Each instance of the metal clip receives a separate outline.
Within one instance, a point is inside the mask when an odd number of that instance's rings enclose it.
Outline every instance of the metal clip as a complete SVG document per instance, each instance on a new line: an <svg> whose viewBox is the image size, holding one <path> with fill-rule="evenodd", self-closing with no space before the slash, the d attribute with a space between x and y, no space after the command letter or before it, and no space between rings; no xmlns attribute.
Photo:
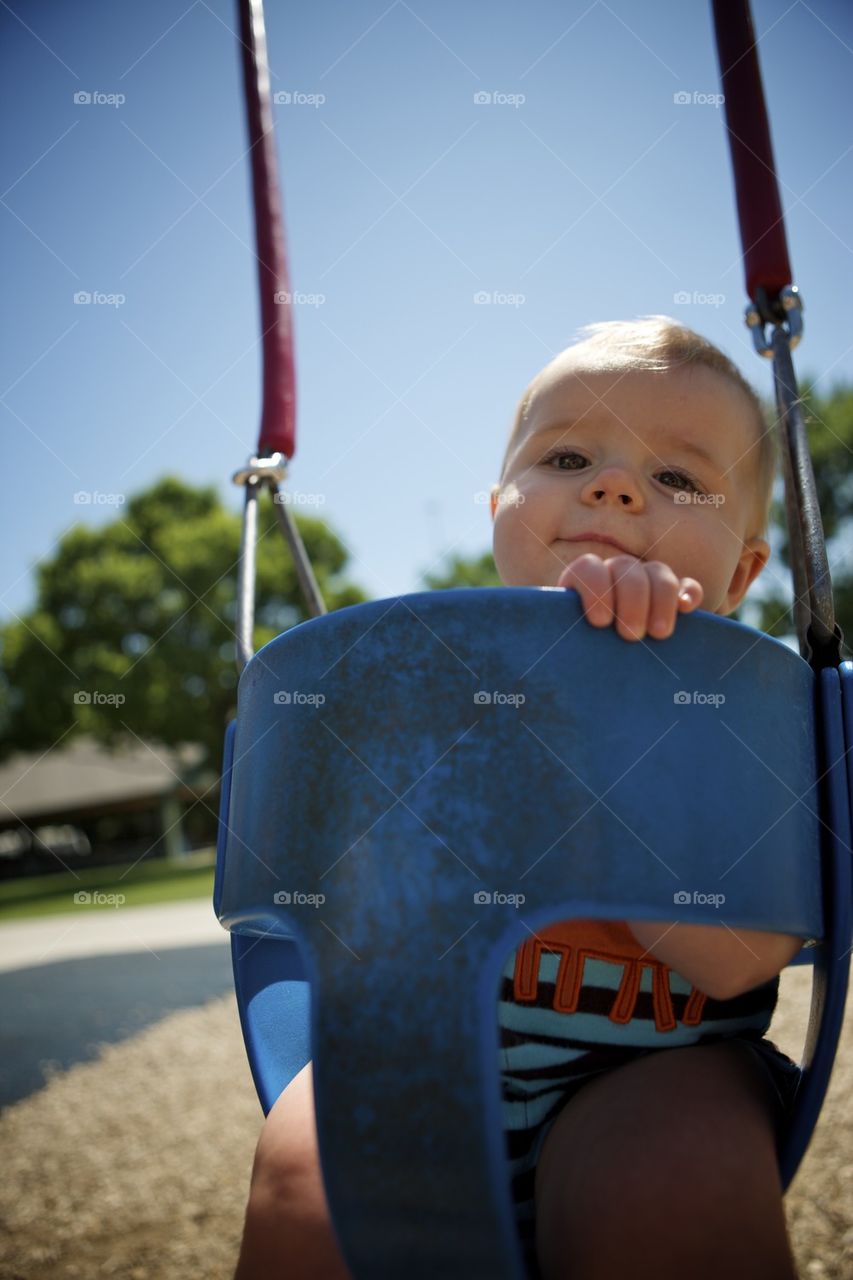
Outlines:
<svg viewBox="0 0 853 1280"><path fill-rule="evenodd" d="M260 458L256 456L251 456L245 467L240 469L233 474L232 479L235 484L246 485L251 482L261 483L266 481L274 488L286 478L288 459L284 454L277 452L268 457Z"/></svg>
<svg viewBox="0 0 853 1280"><path fill-rule="evenodd" d="M279 482L285 477L288 459L277 451L268 457L251 456L246 466L233 473L233 482L246 488L238 571L236 630L236 661L238 672L242 671L254 652L253 641L256 573L255 554L257 535L257 495L265 485L276 495Z"/></svg>
<svg viewBox="0 0 853 1280"><path fill-rule="evenodd" d="M752 333L754 345L758 354L771 359L775 356L771 337L769 341L765 333L765 324L770 323L781 329L787 336L790 351L798 345L803 333L803 300L796 285L788 285L781 290L776 301L771 305L763 288L757 289L757 300L746 307L745 320Z"/></svg>

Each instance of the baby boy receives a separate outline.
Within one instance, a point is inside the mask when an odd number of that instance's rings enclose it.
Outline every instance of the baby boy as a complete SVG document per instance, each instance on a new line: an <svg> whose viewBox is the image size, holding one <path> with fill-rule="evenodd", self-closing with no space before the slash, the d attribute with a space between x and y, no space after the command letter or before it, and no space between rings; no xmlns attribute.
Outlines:
<svg viewBox="0 0 853 1280"><path fill-rule="evenodd" d="M615 1277L623 1275L706 1276L793 1277L774 1147L798 1079L797 1066L763 1037L776 1001L778 975L804 941L785 934L674 922L565 921L539 930L511 959L504 973L499 1012L504 1117L517 1218L530 1275ZM661 643L673 633L678 614L699 607L724 616L734 611L770 556L765 534L775 471L773 440L755 393L727 357L708 341L664 316L593 325L535 376L519 402L499 481L491 491L494 559L503 584L575 588L588 625L614 626L624 641Z"/></svg>
<svg viewBox="0 0 853 1280"><path fill-rule="evenodd" d="M775 999L773 980L802 944L786 935L666 922L567 921L536 932L505 968L499 1012L505 1126L514 1200L529 1273L551 1280L644 1280L796 1280L785 1227L776 1148L781 1112L799 1076L795 1065L763 1038ZM735 608L769 557L765 531L774 473L773 445L753 391L726 357L708 342L664 317L597 325L537 374L522 398L492 503L495 559L503 584L577 589L589 625L614 627L627 643L661 642L673 632L677 614L700 606L725 616ZM285 1273L293 1280L346 1280L349 1274L332 1229L318 1157L311 1062L292 1080L270 1111L258 1143L236 1280L262 1280ZM560 983L557 965L576 961L580 944L584 982Z"/></svg>

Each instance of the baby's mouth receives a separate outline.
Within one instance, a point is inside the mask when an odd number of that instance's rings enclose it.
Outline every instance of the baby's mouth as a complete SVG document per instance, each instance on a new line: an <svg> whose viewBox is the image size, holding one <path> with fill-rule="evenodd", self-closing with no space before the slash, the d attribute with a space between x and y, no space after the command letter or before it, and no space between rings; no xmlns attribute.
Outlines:
<svg viewBox="0 0 853 1280"><path fill-rule="evenodd" d="M613 554L625 554L634 556L638 559L644 559L644 556L629 550L617 542L602 535L589 534L588 536L577 537L570 539L559 539L561 543L568 548L574 548L586 544L593 544L610 548Z"/></svg>

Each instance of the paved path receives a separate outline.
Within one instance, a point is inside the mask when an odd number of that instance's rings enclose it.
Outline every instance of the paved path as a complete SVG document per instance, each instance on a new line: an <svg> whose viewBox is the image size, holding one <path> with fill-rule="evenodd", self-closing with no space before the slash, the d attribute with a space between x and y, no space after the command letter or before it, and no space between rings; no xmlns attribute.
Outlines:
<svg viewBox="0 0 853 1280"><path fill-rule="evenodd" d="M229 937L215 917L209 898L171 904L108 909L84 907L73 913L0 925L0 1106L8 1105L42 1087L51 1068L65 1069L78 1062L96 1059L101 1044L120 1042L177 1009L194 1008L233 990Z"/></svg>
<svg viewBox="0 0 853 1280"><path fill-rule="evenodd" d="M83 905L68 913L0 924L0 972L86 956L147 951L156 954L158 949L228 942L228 935L216 919L210 899L204 898L172 903L130 907L98 907Z"/></svg>

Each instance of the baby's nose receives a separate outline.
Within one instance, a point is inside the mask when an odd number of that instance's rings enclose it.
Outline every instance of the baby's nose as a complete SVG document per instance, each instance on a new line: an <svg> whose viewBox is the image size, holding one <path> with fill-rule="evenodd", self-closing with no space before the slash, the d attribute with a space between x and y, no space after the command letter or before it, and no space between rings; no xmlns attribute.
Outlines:
<svg viewBox="0 0 853 1280"><path fill-rule="evenodd" d="M616 492L613 496L623 505L628 505L632 503L634 499L630 493ZM594 497L599 501L604 499L608 496L608 492L604 489L595 491Z"/></svg>
<svg viewBox="0 0 853 1280"><path fill-rule="evenodd" d="M600 504L607 502L622 506L635 505L640 501L640 491L638 483L629 470L619 466L610 466L600 471L594 476L590 478L584 490L585 499Z"/></svg>

